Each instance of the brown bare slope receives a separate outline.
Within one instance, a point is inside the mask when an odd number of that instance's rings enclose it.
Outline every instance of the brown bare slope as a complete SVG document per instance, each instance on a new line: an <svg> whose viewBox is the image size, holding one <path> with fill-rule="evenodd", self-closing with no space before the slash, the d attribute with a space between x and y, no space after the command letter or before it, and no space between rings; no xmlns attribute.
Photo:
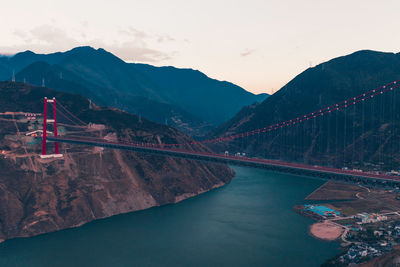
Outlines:
<svg viewBox="0 0 400 267"><path fill-rule="evenodd" d="M176 202L223 185L231 180L234 172L226 166L208 163L201 163L188 160L141 154L132 152L62 144L60 149L65 157L61 159L40 159L38 155L40 151L40 142L33 138L24 136L26 132L34 126L40 126L39 122L27 122L22 115L0 115L0 240L18 237L30 236L82 225L93 220L118 214ZM40 88L18 83L0 83L0 113L21 111L42 112L42 96L55 97L78 116L87 122L106 125L104 129L87 134L101 138L118 136L136 141L157 142L185 142L191 139L172 128L151 122L117 110L99 107L89 108L88 100L80 96L57 92L47 88ZM73 128L63 127L68 132ZM205 150L204 146L195 149ZM60 122L68 123L60 118Z"/></svg>

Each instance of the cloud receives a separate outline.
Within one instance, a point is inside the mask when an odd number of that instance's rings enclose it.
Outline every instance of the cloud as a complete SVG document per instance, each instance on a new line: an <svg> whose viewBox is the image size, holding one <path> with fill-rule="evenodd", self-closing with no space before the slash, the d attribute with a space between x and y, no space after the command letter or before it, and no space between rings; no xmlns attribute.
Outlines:
<svg viewBox="0 0 400 267"><path fill-rule="evenodd" d="M161 43L175 41L175 39L168 35L158 35L157 38L157 42Z"/></svg>
<svg viewBox="0 0 400 267"><path fill-rule="evenodd" d="M155 40L159 43L161 43L174 41L176 40L167 34L159 35L161 34L153 35L152 35L132 27L127 27L129 28L125 28L118 31L123 35L135 38L136 39L145 40L143 39L151 40L151 39Z"/></svg>
<svg viewBox="0 0 400 267"><path fill-rule="evenodd" d="M88 21L84 20L86 21L82 21L81 24L81 26L85 27L86 29L89 25Z"/></svg>
<svg viewBox="0 0 400 267"><path fill-rule="evenodd" d="M17 44L10 46L0 46L0 53L10 53L14 54L23 51L27 50L31 50L40 53L45 53L57 51L63 51L73 47L81 44L73 38L69 37L67 33L60 29L50 25L41 25L36 27L35 27L28 31L16 30L13 32L14 36L18 38L20 42Z"/></svg>
<svg viewBox="0 0 400 267"><path fill-rule="evenodd" d="M26 38L27 36L27 34L23 31L19 30L15 30L13 33L14 35L20 38Z"/></svg>
<svg viewBox="0 0 400 267"><path fill-rule="evenodd" d="M125 28L119 31L122 34L127 36L136 38L140 39L144 39L151 38L151 35L148 34L142 31L136 29L132 27L127 27L129 28Z"/></svg>
<svg viewBox="0 0 400 267"><path fill-rule="evenodd" d="M241 56L244 57L248 56L252 54L257 50L254 49L247 49L240 53Z"/></svg>
<svg viewBox="0 0 400 267"><path fill-rule="evenodd" d="M173 53L166 53L153 49L149 48L145 43L133 41L125 42L121 44L115 44L109 45L100 43L95 45L95 46L103 48L117 55L123 59L130 62L149 62L151 63L163 61L171 59Z"/></svg>
<svg viewBox="0 0 400 267"><path fill-rule="evenodd" d="M45 44L49 46L63 46L66 44L74 44L78 43L76 40L68 36L68 34L62 30L58 28L54 27L50 25L42 25L37 27L36 27L30 31L30 42L34 42L38 41Z"/></svg>
<svg viewBox="0 0 400 267"><path fill-rule="evenodd" d="M95 39L89 37L85 32L81 31L75 32L76 39L61 29L53 26L45 24L35 27L28 31L14 30L14 36L20 39L20 44L12 46L0 46L0 54L13 54L27 50L31 50L37 53L46 53L58 51L65 51L74 47L90 45L96 48L103 48L115 54L124 60L129 61L136 61L154 63L170 59L176 52L164 52L150 47L149 43L170 41L175 40L167 35L161 35L153 36L137 29L130 27L119 31L121 41L109 43L99 38Z"/></svg>

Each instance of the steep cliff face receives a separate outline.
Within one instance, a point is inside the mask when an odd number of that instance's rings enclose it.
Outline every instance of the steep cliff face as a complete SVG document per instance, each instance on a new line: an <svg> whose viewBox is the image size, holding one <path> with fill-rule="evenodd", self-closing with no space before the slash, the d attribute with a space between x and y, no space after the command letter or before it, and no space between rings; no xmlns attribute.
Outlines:
<svg viewBox="0 0 400 267"><path fill-rule="evenodd" d="M72 111L88 122L92 122L102 126L85 133L100 138L109 138L124 137L134 141L163 142L185 142L191 139L172 128L150 122L120 111L97 107L89 109L88 101L79 96L55 92L49 89L33 87L17 83L0 83L0 139L0 240L18 237L25 237L78 226L96 219L170 203L176 202L223 185L231 180L233 172L228 166L137 153L132 152L62 144L60 150L64 156L60 159L41 159L39 155L41 142L24 134L40 125L40 116L36 120L27 120L22 112L41 112L42 104L41 98L45 96L55 96ZM64 125L60 127L62 135L71 131L65 121ZM204 146L195 149L205 150Z"/></svg>

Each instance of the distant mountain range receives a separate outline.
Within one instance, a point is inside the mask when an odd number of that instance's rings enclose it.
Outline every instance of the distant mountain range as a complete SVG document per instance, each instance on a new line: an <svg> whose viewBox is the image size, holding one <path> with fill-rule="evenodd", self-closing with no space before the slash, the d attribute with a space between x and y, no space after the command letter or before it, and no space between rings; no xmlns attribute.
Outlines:
<svg viewBox="0 0 400 267"><path fill-rule="evenodd" d="M36 54L30 51L22 52L10 57L6 56L0 57L0 80L10 80L14 70L17 81L24 81L39 86L43 83L48 87L58 90L80 94L90 98L98 104L113 106L140 115L157 122L166 123L194 136L203 134L207 131L228 120L233 116L244 106L263 101L269 95L265 94L255 95L234 84L209 78L204 74L198 71L190 69L180 69L172 67L155 67L150 65L127 63L110 53L102 49L94 49L90 47L78 47L69 51L50 54Z"/></svg>
<svg viewBox="0 0 400 267"><path fill-rule="evenodd" d="M380 162L400 164L400 154L397 150L392 152L392 144L400 145L400 92L395 92L394 95L376 97L374 106L370 106L372 101L366 101L364 114L365 118L369 122L367 126L361 124L362 106L358 105L355 110L351 109L348 113L329 114L330 118L321 123L320 118L305 123L301 128L291 128L287 130L277 131L261 138L249 138L244 142L240 140L214 147L218 150L244 151L252 155L325 165L335 165L335 162L347 162L351 161L380 163ZM216 129L209 137L220 137L260 128L297 117L337 103L388 83L400 79L400 53L387 53L364 50L345 56L337 58L308 69L301 73L273 95L268 98L260 104L245 107L230 120ZM304 140L302 148L293 148L300 137ZM344 127L354 130L343 136ZM336 130L339 134L338 142L343 142L335 144ZM361 159L361 153L357 153L361 148L365 157ZM393 156L384 158L383 154Z"/></svg>

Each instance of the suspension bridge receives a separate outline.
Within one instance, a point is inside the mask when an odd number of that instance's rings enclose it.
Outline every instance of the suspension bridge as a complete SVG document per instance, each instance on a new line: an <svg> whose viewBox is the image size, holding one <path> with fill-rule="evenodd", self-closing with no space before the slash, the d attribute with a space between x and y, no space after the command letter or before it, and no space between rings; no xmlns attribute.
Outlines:
<svg viewBox="0 0 400 267"><path fill-rule="evenodd" d="M87 136L88 124L76 116L58 101L56 106L56 99L44 99L42 147L42 158L59 157L59 143L64 143L127 150L164 156L184 158L194 160L267 168L273 170L313 176L355 181L368 183L389 184L400 186L400 179L394 171L386 171L399 168L396 161L400 153L400 119L395 112L400 105L396 105L400 84L398 80L339 102L297 117L241 133L205 140L180 143L169 143L137 141L120 138L111 141L99 136ZM278 154L263 148L261 153L250 156L246 153L231 154L227 152L215 153L211 149L205 151L204 146L227 143L235 145L239 150L244 151L250 142L267 143L276 142L279 148ZM310 145L315 156L323 159L328 154L326 161L321 164L313 164L297 161L284 160L297 153L301 155L310 154ZM69 122L71 127L78 127L80 131L72 131L65 135L58 136L57 129L57 113ZM53 103L53 118L48 120L47 107L48 103ZM47 141L54 142L54 154L47 154ZM54 135L49 135L47 129L49 123L53 123ZM364 165L375 166L369 170L360 168ZM365 161L375 159L377 165ZM373 156L366 155L368 151L374 151ZM390 166L381 166L383 161ZM196 151L196 147L201 147L200 151Z"/></svg>

